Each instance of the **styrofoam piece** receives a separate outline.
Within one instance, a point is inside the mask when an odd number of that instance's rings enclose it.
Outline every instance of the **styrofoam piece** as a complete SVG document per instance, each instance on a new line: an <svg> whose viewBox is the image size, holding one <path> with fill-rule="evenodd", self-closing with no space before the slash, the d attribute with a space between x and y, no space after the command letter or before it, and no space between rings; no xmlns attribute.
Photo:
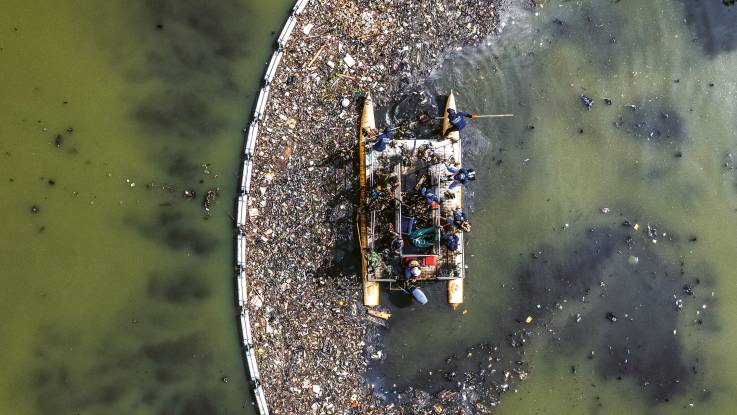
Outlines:
<svg viewBox="0 0 737 415"><path fill-rule="evenodd" d="M265 75L264 80L266 84L270 84L274 77L276 73L277 69L282 57L282 52L278 49L272 56Z"/></svg>
<svg viewBox="0 0 737 415"><path fill-rule="evenodd" d="M353 67L356 63L355 59L349 54L346 54L343 59L343 60L345 63L349 68Z"/></svg>
<svg viewBox="0 0 737 415"><path fill-rule="evenodd" d="M269 86L265 85L261 90L257 102L256 109L253 117L257 119L262 121L265 110L269 94Z"/></svg>
<svg viewBox="0 0 737 415"><path fill-rule="evenodd" d="M313 23L308 23L302 27L302 32L307 36L315 26Z"/></svg>
<svg viewBox="0 0 737 415"><path fill-rule="evenodd" d="M298 15L302 13L308 4L309 0L297 0L297 1L293 9L293 14Z"/></svg>
<svg viewBox="0 0 737 415"><path fill-rule="evenodd" d="M291 35L292 32L296 25L297 20L295 16L290 16L287 20L278 39L278 43L280 47L283 47L286 43Z"/></svg>

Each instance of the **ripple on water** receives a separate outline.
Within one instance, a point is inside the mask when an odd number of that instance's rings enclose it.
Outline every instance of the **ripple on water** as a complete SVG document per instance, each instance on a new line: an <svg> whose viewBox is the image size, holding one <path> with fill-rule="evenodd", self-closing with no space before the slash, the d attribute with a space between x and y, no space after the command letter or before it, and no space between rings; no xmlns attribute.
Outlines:
<svg viewBox="0 0 737 415"><path fill-rule="evenodd" d="M161 163L177 178L186 180L194 176L198 163L191 162L179 154L169 156L161 154L161 146L173 143L178 146L198 143L210 145L225 132L228 120L214 103L223 103L225 99L232 100L231 105L239 105L242 86L238 75L239 65L250 53L248 42L252 29L243 23L243 16L252 15L251 6L237 0L228 0L210 3L193 0L155 0L138 2L126 9L132 35L141 37L137 54L143 55L143 60L127 66L125 57L113 47L109 47L125 77L147 88L144 97L138 100L129 112L131 118L140 130L140 138L160 147L153 152L157 162Z"/></svg>
<svg viewBox="0 0 737 415"><path fill-rule="evenodd" d="M182 151L177 150L175 151L167 150L161 153L157 158L165 167L166 172L172 177L190 183L197 179L197 177L201 172L201 164L196 163L192 158Z"/></svg>

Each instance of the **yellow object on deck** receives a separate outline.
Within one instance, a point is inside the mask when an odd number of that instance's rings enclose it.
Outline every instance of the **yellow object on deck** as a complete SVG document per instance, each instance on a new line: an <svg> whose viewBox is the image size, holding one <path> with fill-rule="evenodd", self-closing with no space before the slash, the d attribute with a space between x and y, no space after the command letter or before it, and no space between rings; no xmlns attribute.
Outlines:
<svg viewBox="0 0 737 415"><path fill-rule="evenodd" d="M361 252L362 278L363 280L363 301L365 306L375 306L379 304L379 283L374 281L369 281L366 257L366 251L368 242L367 233L367 217L365 211L365 207L367 195L366 185L367 181L366 174L366 155L364 139L364 134L370 135L374 133L376 129L374 115L373 101L368 93L364 103L361 120L361 125L358 142L359 150L359 163L360 205L361 209L359 213L359 237Z"/></svg>

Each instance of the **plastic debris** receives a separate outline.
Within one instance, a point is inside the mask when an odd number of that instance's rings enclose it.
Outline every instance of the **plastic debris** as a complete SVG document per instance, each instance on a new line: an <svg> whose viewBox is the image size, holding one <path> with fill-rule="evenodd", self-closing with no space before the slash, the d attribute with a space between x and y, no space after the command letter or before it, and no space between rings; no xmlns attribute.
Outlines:
<svg viewBox="0 0 737 415"><path fill-rule="evenodd" d="M592 108L594 103L593 99L587 96L583 95L581 95L580 98L582 103L586 108L586 109L590 111Z"/></svg>
<svg viewBox="0 0 737 415"><path fill-rule="evenodd" d="M389 320L390 316L391 318L391 313L388 311L383 311L370 308L371 309L367 309L368 314L375 317L380 318L384 320Z"/></svg>
<svg viewBox="0 0 737 415"><path fill-rule="evenodd" d="M345 63L349 68L353 67L356 63L356 62L352 56L348 54L346 54L343 59L343 60Z"/></svg>
<svg viewBox="0 0 737 415"><path fill-rule="evenodd" d="M246 243L247 307L261 381L271 414L346 413L351 410L375 414L392 413L362 378L372 357L385 358L376 333L386 321L362 310L360 279L351 271L334 269L336 247L353 244L357 176L352 163L357 146L355 127L359 113L351 105L370 91L378 107L406 91L408 85L425 79L457 45L479 44L496 31L499 20L493 1L481 2L466 0L439 5L435 2L375 2L363 3L330 1L308 3L288 41L281 46L282 57L269 86L269 96L258 122L258 138L251 153L252 171L247 210ZM432 395L418 389L413 391L405 413L424 413L436 404L447 413L458 413L464 402L463 394L454 388ZM494 387L480 405L493 406L502 390Z"/></svg>

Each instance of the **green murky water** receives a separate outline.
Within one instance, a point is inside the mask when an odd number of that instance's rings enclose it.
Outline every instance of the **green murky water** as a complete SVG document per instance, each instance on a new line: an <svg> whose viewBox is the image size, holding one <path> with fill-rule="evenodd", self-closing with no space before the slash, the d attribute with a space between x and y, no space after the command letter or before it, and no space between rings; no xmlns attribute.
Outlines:
<svg viewBox="0 0 737 415"><path fill-rule="evenodd" d="M527 314L536 317L525 347L531 376L505 395L499 413L666 414L698 410L704 413L733 413L737 363L731 354L737 335L728 323L735 310L737 288L731 281L737 241L734 237L737 174L729 154L737 154L736 100L737 10L701 1L549 2L535 14L519 11L492 46L463 55L430 82L432 91L458 90L460 106L480 113L515 112L514 120L475 120L467 130L467 163L480 171L474 194L465 316L444 309L443 292L431 293L436 306L398 314L386 336L388 380L443 385L443 379L425 374L453 353L463 357L467 346L481 342L505 344ZM249 407L232 308L232 245L228 234L241 134L269 50L271 31L278 31L290 1L262 7L251 1L218 3L161 1L129 3L77 1L53 8L10 0L0 17L0 191L2 280L0 338L0 413L238 413ZM213 187L221 187L221 196L208 221L203 219L200 196ZM646 224L657 225L657 245L643 234ZM196 202L180 198L184 188L198 191ZM581 105L580 94L595 99L590 112ZM642 225L639 231L620 225L625 220ZM607 311L618 315L616 323L606 320ZM676 299L683 299L683 311L676 311Z"/></svg>
<svg viewBox="0 0 737 415"><path fill-rule="evenodd" d="M5 0L0 17L0 207L2 213L0 322L0 414L70 413L107 414L245 413L252 413L238 345L233 297L231 213L244 125L275 33L279 31L292 1L280 0L265 7L253 1L200 2L163 0L127 2L76 1L57 4ZM222 189L209 219L203 219L202 198L209 187ZM183 189L197 190L197 200L182 199Z"/></svg>
<svg viewBox="0 0 737 415"><path fill-rule="evenodd" d="M469 189L474 192L466 290L466 316L446 308L442 290L433 293L434 306L398 312L384 340L389 355L383 365L389 384L423 383L438 389L465 381L460 373L449 382L443 375L463 367L476 373L489 362L465 358L467 348L480 342L503 346L503 359L492 364L499 373L516 367L508 335L526 327L530 332L523 350L529 376L526 382L510 382L512 390L503 396L499 414L621 414L734 413L737 378L737 361L733 353L737 332L728 321L737 311L737 287L732 278L736 268L737 182L732 155L737 149L737 80L734 69L737 65L737 9L723 7L719 1L549 1L533 12L518 10L508 21L500 40L481 50L468 52L448 63L429 84L429 92L440 93L456 88L460 107L480 114L515 112L515 119L473 120L466 133L466 164L479 170L479 179ZM591 97L595 104L588 112L579 96ZM656 227L654 244L647 234L647 224ZM452 353L460 357L448 366L442 362ZM535 319L529 327L521 323L529 315Z"/></svg>

